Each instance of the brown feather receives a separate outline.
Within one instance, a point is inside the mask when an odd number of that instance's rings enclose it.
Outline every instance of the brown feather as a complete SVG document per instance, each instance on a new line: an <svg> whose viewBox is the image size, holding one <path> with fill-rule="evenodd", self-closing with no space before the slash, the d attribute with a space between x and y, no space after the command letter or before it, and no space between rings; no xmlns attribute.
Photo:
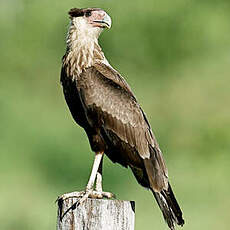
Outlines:
<svg viewBox="0 0 230 230"><path fill-rule="evenodd" d="M117 162L126 167L130 167L138 182L143 186L151 189L162 211L164 217L170 229L174 229L174 223L181 225L184 223L181 210L175 198L168 181L168 172L160 149L146 117L129 86L121 75L109 65L97 41L93 40L83 46L79 45L81 39L76 41L75 26L72 22L69 31L67 41L67 52L63 59L63 64L61 74L61 80L66 101L73 117L76 122L86 131L92 150L96 152L100 151L104 152L113 162ZM69 11L70 17L78 17L83 16L87 10L97 10L96 8L78 9L74 8ZM79 18L75 20L85 20Z"/></svg>

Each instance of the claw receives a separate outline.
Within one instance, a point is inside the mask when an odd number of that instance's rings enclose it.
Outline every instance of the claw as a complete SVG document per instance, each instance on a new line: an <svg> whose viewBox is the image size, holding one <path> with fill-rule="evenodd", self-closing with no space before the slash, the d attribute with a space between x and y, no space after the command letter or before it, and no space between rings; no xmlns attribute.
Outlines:
<svg viewBox="0 0 230 230"><path fill-rule="evenodd" d="M64 194L58 197L56 201L63 200L63 201L70 198L79 198L83 197L86 192L87 191L82 191L78 192L73 192Z"/></svg>
<svg viewBox="0 0 230 230"><path fill-rule="evenodd" d="M60 221L62 222L63 219L66 214L71 210L77 209L75 208L78 207L80 203L79 204L79 200L76 201L76 202L63 213L64 214L60 216Z"/></svg>

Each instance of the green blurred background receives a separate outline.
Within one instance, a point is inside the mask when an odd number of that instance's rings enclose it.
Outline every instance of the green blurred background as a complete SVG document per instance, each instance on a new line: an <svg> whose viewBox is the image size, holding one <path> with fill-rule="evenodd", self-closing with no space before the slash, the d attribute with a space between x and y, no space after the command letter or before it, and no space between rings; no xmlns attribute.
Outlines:
<svg viewBox="0 0 230 230"><path fill-rule="evenodd" d="M76 1L70 0L63 1L31 0L1 0L0 5L0 29L1 33L0 50L0 172L0 230L44 230L55 229L57 207L54 202L58 195L67 192L83 189L88 179L94 155L91 151L84 131L75 125L65 103L59 81L61 58L65 51L65 38L69 20L66 12L71 8L94 6L103 8L110 14L113 21L113 27L101 35L100 43L109 61L128 81L147 115L162 149L166 160L172 185L183 210L186 223L183 229L188 230L200 229L204 230L229 229L230 184L229 186L230 112L229 100L230 96L230 0L224 0L153 0L135 0L131 1L113 0ZM160 212L150 192L139 186L130 171L112 163L106 158L104 169L104 189L115 193L119 199L136 200L136 230L147 229L167 229Z"/></svg>

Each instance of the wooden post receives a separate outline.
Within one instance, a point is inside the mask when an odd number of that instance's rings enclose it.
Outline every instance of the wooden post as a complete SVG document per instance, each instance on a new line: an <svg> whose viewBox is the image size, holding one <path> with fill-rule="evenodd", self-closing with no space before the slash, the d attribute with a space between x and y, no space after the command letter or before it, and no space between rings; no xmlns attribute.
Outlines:
<svg viewBox="0 0 230 230"><path fill-rule="evenodd" d="M99 199L92 199L88 198L83 204L76 207L77 198L68 198L67 200L58 200L58 209L57 230L134 230L135 210L135 202L133 201L107 200Z"/></svg>

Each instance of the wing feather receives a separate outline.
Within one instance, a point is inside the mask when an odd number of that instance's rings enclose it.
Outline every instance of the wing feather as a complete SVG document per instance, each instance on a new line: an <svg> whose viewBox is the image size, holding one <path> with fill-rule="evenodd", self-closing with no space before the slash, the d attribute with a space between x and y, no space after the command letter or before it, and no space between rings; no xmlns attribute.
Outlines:
<svg viewBox="0 0 230 230"><path fill-rule="evenodd" d="M123 141L128 144L133 148L135 148L140 157L144 160L145 169L149 178L150 185L155 191L159 191L164 188L167 189L168 184L167 169L164 163L163 157L145 115L125 80L113 69L109 72L109 66L105 67L103 63L102 66L92 67L89 68L82 73L80 78L77 79L77 86L79 91L82 92L83 103L87 113L87 118L92 127L98 126L99 130L103 126L106 132L112 132Z"/></svg>
<svg viewBox="0 0 230 230"><path fill-rule="evenodd" d="M131 92L126 90L129 87L124 87L124 81L118 80L113 81L112 77L108 78L103 75L95 68L91 67L84 72L79 80L77 86L83 94L84 102L89 111L94 111L87 117L91 120L90 123L94 122L95 117L97 117L100 109L102 112L100 118L100 123L104 123L103 124L105 128L115 132L117 136L127 143L129 143L132 147L135 146L139 153L142 158L149 158L150 156L148 148L148 140L144 137L146 136L145 132L148 131L148 126L145 121L139 105Z"/></svg>

